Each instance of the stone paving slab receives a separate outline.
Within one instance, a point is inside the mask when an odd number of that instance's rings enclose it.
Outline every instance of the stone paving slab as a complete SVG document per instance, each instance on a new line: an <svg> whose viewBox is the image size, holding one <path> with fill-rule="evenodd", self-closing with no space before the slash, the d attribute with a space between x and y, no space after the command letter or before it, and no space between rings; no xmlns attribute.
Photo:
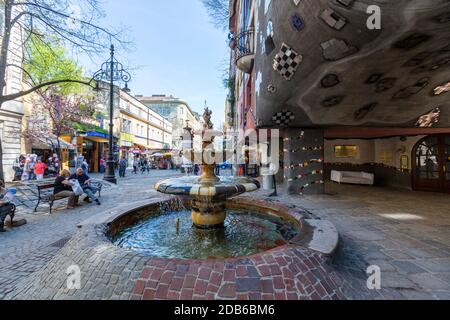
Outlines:
<svg viewBox="0 0 450 320"><path fill-rule="evenodd" d="M365 271L368 265L377 264L382 270L382 287L387 290L381 295L386 299L420 299L421 297L429 299L445 299L450 289L450 284L446 275L450 270L450 197L443 194L410 191L391 188L367 187L326 183L327 195L311 196L281 196L286 200L307 210L317 217L332 221L341 235L341 245L335 265L342 273L346 279L353 279L357 273L366 279ZM359 201L363 206L354 204Z"/></svg>

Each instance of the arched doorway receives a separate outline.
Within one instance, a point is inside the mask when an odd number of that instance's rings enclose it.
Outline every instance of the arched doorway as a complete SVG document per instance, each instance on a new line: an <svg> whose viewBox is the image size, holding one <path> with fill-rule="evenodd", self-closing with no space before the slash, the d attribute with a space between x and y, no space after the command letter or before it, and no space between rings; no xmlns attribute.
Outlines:
<svg viewBox="0 0 450 320"><path fill-rule="evenodd" d="M443 192L450 192L450 135L446 134L442 135L437 135L429 136L419 141L414 148L412 156L413 162L413 188L416 190Z"/></svg>

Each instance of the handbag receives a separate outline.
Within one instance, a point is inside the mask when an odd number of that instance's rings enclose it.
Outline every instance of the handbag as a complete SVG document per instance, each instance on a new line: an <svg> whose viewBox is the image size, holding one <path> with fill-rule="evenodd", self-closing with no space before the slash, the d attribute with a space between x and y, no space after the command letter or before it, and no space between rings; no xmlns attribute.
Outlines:
<svg viewBox="0 0 450 320"><path fill-rule="evenodd" d="M74 183L72 185L72 189L74 193L76 196L80 196L84 193L83 189L80 184L78 180L73 180L70 182Z"/></svg>

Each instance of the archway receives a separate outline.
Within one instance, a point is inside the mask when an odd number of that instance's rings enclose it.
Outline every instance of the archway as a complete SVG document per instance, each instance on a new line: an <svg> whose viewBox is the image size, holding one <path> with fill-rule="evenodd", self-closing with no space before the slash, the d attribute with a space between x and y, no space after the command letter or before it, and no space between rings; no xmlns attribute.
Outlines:
<svg viewBox="0 0 450 320"><path fill-rule="evenodd" d="M436 135L428 136L418 142L412 151L413 167L413 188L416 190L440 192L450 192L450 134L443 134L441 135Z"/></svg>

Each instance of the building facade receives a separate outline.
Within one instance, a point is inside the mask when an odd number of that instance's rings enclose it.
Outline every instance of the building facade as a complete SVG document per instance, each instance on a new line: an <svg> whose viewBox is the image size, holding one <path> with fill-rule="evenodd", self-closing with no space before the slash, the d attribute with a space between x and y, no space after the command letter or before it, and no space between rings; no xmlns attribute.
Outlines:
<svg viewBox="0 0 450 320"><path fill-rule="evenodd" d="M120 155L127 157L131 161L134 156L140 154L152 154L158 152L170 153L173 148L172 133L173 131L171 122L153 110L131 95L121 90L120 93L120 101L115 120L116 136L120 138Z"/></svg>
<svg viewBox="0 0 450 320"><path fill-rule="evenodd" d="M4 102L0 109L0 136L2 143L3 168L5 181L11 181L14 177L14 173L13 166L16 160L21 155L21 139L19 135L10 133L20 130L24 113L23 104L23 100L20 98L13 101ZM13 29L9 46L7 61L9 66L6 73L6 86L4 94L11 94L16 93L22 90L22 72L19 66L22 66L23 46L23 32L17 23ZM3 26L4 14L4 2L0 0L0 22L1 24L0 39L4 30ZM14 9L13 15L18 15L18 9Z"/></svg>
<svg viewBox="0 0 450 320"><path fill-rule="evenodd" d="M290 194L324 193L324 182L329 179L332 171L365 171L375 174L375 184L400 186L411 189L450 192L450 106L448 102L450 87L448 72L450 61L449 32L443 27L448 21L449 1L402 1L379 3L375 6L352 0L321 1L277 0L230 0L230 34L231 60L235 67L231 67L230 78L235 78L234 89L230 86L233 103L228 104L227 113L231 127L239 131L255 123L256 129L280 130L280 166L279 179L284 182Z"/></svg>
<svg viewBox="0 0 450 320"><path fill-rule="evenodd" d="M150 97L136 96L136 97L140 102L169 121L172 125L172 136L171 138L173 149L174 158L179 158L180 151L182 150L182 140L181 138L184 134L184 129L187 125L195 131L202 130L202 123L199 114L193 111L187 103L171 96L161 95L154 95ZM201 138L197 135L194 139L194 149L201 150Z"/></svg>

